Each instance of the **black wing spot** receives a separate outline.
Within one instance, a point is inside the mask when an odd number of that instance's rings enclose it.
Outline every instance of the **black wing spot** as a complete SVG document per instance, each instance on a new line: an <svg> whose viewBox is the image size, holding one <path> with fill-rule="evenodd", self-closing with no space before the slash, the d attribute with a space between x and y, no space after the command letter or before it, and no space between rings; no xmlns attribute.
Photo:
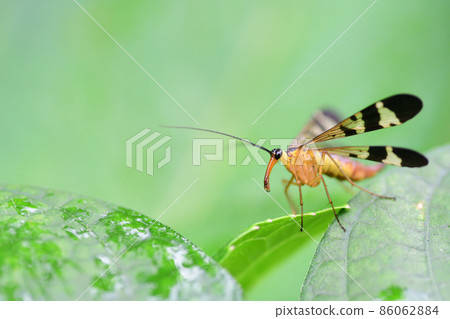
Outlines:
<svg viewBox="0 0 450 319"><path fill-rule="evenodd" d="M388 155L387 152L386 147L382 147L371 146L368 150L369 156L365 159L378 162L382 162L382 160L386 159Z"/></svg>
<svg viewBox="0 0 450 319"><path fill-rule="evenodd" d="M396 116L401 123L403 123L412 118L419 113L422 108L422 101L417 97L413 95L407 94L398 94L385 99L382 101L385 107L392 111Z"/></svg>
<svg viewBox="0 0 450 319"><path fill-rule="evenodd" d="M374 104L370 107L366 108L365 109L361 111L362 115L362 120L363 120L366 127L365 133L366 132L367 132L384 128L384 127L379 124L381 120L381 118L380 114Z"/></svg>
<svg viewBox="0 0 450 319"><path fill-rule="evenodd" d="M426 157L419 153L415 151L409 149L399 148L395 147L397 148L393 148L393 152L400 158L402 159L401 166L404 167L420 167L425 166L428 164L428 160Z"/></svg>
<svg viewBox="0 0 450 319"><path fill-rule="evenodd" d="M349 136L355 135L358 134L356 130L347 128L348 127L343 126L342 128L341 126L341 129L344 133L346 137Z"/></svg>

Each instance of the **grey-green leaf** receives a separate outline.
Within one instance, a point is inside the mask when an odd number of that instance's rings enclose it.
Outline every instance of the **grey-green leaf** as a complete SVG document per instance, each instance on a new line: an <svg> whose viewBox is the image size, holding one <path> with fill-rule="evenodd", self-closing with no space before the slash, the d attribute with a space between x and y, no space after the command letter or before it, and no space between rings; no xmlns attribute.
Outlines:
<svg viewBox="0 0 450 319"><path fill-rule="evenodd" d="M241 298L241 289L229 273L190 242L170 228L148 217L125 208L101 201L62 192L57 192L39 188L18 186L0 186L0 300L207 300L235 300Z"/></svg>
<svg viewBox="0 0 450 319"><path fill-rule="evenodd" d="M361 192L350 202L351 210L341 216L341 221L348 230L344 234L335 222L324 236L318 248L303 286L301 296L302 300L450 300L450 216L449 212L450 174L450 146L445 146L428 154L429 165L420 169L394 168L375 179L367 188L378 193L396 196L395 201L376 198Z"/></svg>

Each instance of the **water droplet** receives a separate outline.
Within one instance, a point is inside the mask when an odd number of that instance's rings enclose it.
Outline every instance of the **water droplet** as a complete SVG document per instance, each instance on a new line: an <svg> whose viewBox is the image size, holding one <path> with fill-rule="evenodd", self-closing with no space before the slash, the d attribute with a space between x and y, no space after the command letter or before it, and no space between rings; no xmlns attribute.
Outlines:
<svg viewBox="0 0 450 319"><path fill-rule="evenodd" d="M34 213L39 210L37 208L27 207L22 207L22 211L28 211L30 213Z"/></svg>

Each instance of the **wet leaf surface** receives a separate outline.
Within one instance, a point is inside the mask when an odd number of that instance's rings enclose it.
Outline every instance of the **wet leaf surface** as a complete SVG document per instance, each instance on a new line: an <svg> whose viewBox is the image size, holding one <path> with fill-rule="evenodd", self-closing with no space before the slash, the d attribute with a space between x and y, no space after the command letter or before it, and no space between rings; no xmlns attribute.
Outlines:
<svg viewBox="0 0 450 319"><path fill-rule="evenodd" d="M210 300L235 300L241 298L241 289L229 273L185 238L167 226L134 211L108 203L63 192L31 187L0 185L0 300Z"/></svg>

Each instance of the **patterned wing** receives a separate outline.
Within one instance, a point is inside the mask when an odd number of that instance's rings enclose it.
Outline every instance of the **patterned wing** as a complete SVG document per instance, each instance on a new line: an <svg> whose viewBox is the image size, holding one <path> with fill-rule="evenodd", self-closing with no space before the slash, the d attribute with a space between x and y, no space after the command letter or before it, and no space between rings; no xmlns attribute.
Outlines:
<svg viewBox="0 0 450 319"><path fill-rule="evenodd" d="M350 157L384 163L386 164L404 167L420 167L428 164L428 159L421 154L413 150L389 146L350 146L348 147L342 147L320 148L319 150L346 157Z"/></svg>
<svg viewBox="0 0 450 319"><path fill-rule="evenodd" d="M330 129L313 138L309 143L317 143L334 139L341 138L385 128L400 125L417 115L422 108L422 102L418 97L407 94L398 94L377 102L356 113L350 117L339 123Z"/></svg>

